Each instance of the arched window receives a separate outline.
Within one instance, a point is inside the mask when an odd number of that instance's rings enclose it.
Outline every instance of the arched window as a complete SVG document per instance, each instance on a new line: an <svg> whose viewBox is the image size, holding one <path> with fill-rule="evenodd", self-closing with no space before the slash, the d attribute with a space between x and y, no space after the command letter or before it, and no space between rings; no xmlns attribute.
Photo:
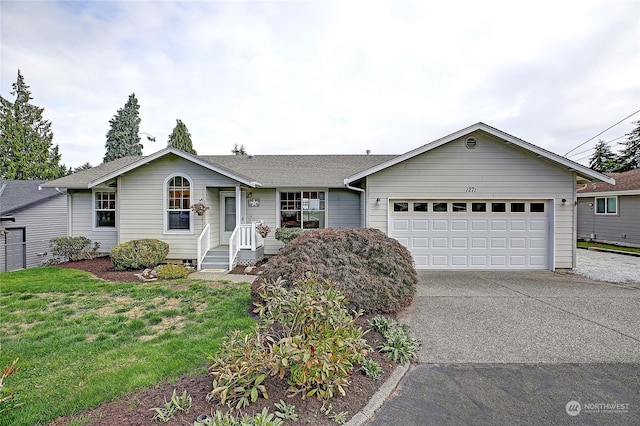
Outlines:
<svg viewBox="0 0 640 426"><path fill-rule="evenodd" d="M166 183L166 230L191 230L191 212L190 207L192 203L191 196L191 181L185 176L177 175L168 179Z"/></svg>

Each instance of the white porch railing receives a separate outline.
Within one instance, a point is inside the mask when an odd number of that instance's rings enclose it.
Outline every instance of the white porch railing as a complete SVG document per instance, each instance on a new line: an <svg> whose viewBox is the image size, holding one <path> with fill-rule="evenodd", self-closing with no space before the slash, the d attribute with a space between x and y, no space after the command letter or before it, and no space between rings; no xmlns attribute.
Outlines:
<svg viewBox="0 0 640 426"><path fill-rule="evenodd" d="M207 224L200 235L197 240L197 270L201 270L203 261L206 254L210 247L210 234L209 230L211 225Z"/></svg>
<svg viewBox="0 0 640 426"><path fill-rule="evenodd" d="M258 248L264 246L264 239L256 232L256 222L252 222L251 224L241 224L236 226L229 240L229 270L233 269L236 257L241 249L254 251Z"/></svg>

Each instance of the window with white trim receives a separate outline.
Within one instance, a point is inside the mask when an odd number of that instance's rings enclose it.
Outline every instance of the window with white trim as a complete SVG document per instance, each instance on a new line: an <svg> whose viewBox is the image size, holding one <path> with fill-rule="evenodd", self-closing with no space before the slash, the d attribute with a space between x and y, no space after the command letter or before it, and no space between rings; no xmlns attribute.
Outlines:
<svg viewBox="0 0 640 426"><path fill-rule="evenodd" d="M617 215L617 197L595 197L595 213L605 215Z"/></svg>
<svg viewBox="0 0 640 426"><path fill-rule="evenodd" d="M280 227L287 228L318 229L325 228L326 199L326 195L325 191L284 191L280 193Z"/></svg>
<svg viewBox="0 0 640 426"><path fill-rule="evenodd" d="M115 228L116 224L116 191L95 191L94 193L95 228Z"/></svg>
<svg viewBox="0 0 640 426"><path fill-rule="evenodd" d="M166 184L166 228L170 231L191 231L192 213L190 207L192 203L191 181L185 176L177 175L170 178Z"/></svg>

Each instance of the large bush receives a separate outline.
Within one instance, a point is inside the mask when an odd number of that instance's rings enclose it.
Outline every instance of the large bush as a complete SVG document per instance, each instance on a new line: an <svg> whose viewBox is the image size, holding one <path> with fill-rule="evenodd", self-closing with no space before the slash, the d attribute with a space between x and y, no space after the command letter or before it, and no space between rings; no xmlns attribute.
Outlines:
<svg viewBox="0 0 640 426"><path fill-rule="evenodd" d="M336 228L308 231L283 247L277 255L272 257L265 266L264 280L275 280L282 277L289 285L305 278L306 274L310 272L322 278L336 283L336 288L346 296L351 307L369 313L391 313L411 303L417 283L417 274L413 266L413 260L408 250L396 240L385 236L380 230L357 228ZM260 300L256 290L259 279L251 290L254 298Z"/></svg>
<svg viewBox="0 0 640 426"><path fill-rule="evenodd" d="M275 232L275 238L280 241L286 244L293 240L306 232L300 228L277 228Z"/></svg>
<svg viewBox="0 0 640 426"><path fill-rule="evenodd" d="M100 242L92 242L89 238L82 236L76 237L55 237L50 240L50 246L54 255L62 257L72 261L94 258L100 246Z"/></svg>
<svg viewBox="0 0 640 426"><path fill-rule="evenodd" d="M151 268L162 262L166 257L169 251L169 245L165 242L155 239L142 239L140 240L134 240L113 246L110 253L111 260L116 270Z"/></svg>

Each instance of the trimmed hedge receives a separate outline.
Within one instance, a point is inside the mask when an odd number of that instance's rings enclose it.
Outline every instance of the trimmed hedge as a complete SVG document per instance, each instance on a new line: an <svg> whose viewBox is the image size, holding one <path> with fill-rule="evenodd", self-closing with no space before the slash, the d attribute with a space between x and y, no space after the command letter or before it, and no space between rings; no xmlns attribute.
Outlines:
<svg viewBox="0 0 640 426"><path fill-rule="evenodd" d="M411 303L418 280L410 252L396 240L388 237L378 230L359 228L331 228L333 229L310 230L287 244L265 264L265 272L261 277L266 281L273 281L281 277L289 284L305 279L308 272L335 283L337 288L347 297L350 307L369 313L392 313ZM257 281L252 288L252 294L255 300L261 300L256 290L259 284Z"/></svg>
<svg viewBox="0 0 640 426"><path fill-rule="evenodd" d="M134 240L113 246L110 253L111 259L115 270L151 268L161 263L166 257L169 251L169 244L165 242L155 239L141 239L139 240Z"/></svg>

